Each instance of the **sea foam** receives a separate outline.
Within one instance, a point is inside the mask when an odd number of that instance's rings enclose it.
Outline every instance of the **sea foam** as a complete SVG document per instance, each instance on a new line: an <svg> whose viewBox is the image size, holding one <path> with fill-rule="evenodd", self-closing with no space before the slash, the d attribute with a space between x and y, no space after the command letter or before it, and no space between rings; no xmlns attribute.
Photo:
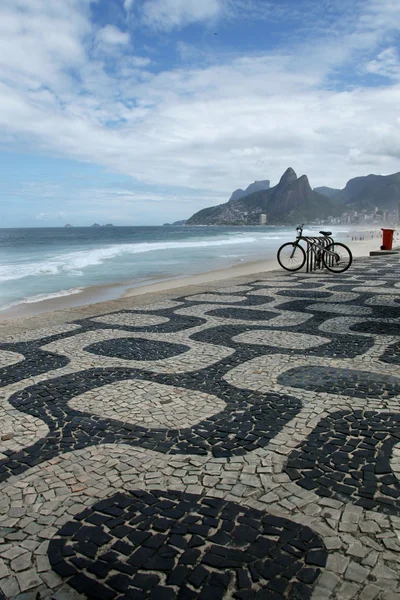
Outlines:
<svg viewBox="0 0 400 600"><path fill-rule="evenodd" d="M159 251L167 252L171 250L182 249L190 249L253 243L257 238L246 236L232 236L227 239L201 240L194 241L117 244L101 248L66 253L57 255L45 261L16 264L0 265L0 281L7 281L20 279L25 277L68 274L76 276L83 275L83 269L91 266L100 265L106 261L122 255L136 254Z"/></svg>

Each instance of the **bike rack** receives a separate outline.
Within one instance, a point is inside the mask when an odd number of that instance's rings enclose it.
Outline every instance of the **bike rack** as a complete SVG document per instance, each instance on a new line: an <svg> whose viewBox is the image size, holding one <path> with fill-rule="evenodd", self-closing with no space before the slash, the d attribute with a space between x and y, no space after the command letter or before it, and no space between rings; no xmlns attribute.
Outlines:
<svg viewBox="0 0 400 600"><path fill-rule="evenodd" d="M321 244L326 247L330 244L334 243L333 238L325 236L320 236L316 237L310 236L306 236L301 239L307 242L306 261L306 272L316 271L318 269L322 269L323 265L322 260L317 265L316 257L311 245L312 243L316 243ZM332 263L332 256L328 255L326 258L330 266Z"/></svg>

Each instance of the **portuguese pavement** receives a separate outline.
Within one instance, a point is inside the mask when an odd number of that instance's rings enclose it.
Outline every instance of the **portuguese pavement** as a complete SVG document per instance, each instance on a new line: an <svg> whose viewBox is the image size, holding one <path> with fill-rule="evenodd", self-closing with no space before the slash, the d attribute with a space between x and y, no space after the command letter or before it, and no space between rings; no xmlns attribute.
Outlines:
<svg viewBox="0 0 400 600"><path fill-rule="evenodd" d="M384 257L357 259L347 273L266 273L140 300L134 298L48 315L0 328L0 594L8 600L149 599L329 600L400 600L400 262L396 255Z"/></svg>

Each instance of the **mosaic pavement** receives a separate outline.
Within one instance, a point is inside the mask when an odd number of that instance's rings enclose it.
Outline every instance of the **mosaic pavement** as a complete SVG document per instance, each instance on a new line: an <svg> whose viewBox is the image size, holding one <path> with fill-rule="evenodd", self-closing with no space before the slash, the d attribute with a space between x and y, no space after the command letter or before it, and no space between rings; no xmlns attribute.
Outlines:
<svg viewBox="0 0 400 600"><path fill-rule="evenodd" d="M141 306L121 310L3 337L0 346L0 597L19 600L144 599L335 600L400 600L400 261L395 256L357 260L347 274L270 273L239 284Z"/></svg>

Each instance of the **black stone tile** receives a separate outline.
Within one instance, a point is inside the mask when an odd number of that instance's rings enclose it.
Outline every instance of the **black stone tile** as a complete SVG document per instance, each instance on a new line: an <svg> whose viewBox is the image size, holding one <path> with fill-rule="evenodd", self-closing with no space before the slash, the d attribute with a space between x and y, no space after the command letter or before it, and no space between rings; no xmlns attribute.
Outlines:
<svg viewBox="0 0 400 600"><path fill-rule="evenodd" d="M385 375L380 375L366 371L361 371L328 367L311 366L291 369L286 371L278 377L278 381L281 385L306 389L310 389L318 393L324 392L334 394L341 394L352 397L365 398L369 397L389 399L400 395L400 381L397 377Z"/></svg>
<svg viewBox="0 0 400 600"><path fill-rule="evenodd" d="M315 493L386 513L400 515L400 485L390 466L393 446L398 442L397 434L400 430L400 415L395 413L355 410L348 409L344 411L337 411L322 419L314 430L300 446L289 455L285 469L288 475L299 485L308 489L312 489ZM378 431L381 435L375 437ZM370 443L373 438L375 443Z"/></svg>
<svg viewBox="0 0 400 600"><path fill-rule="evenodd" d="M131 584L131 579L128 575L120 574L116 574L118 575L113 575L107 579L107 585L118 592L126 592Z"/></svg>
<svg viewBox="0 0 400 600"><path fill-rule="evenodd" d="M203 499L199 496L177 492L155 491L145 494L121 493L106 501L100 501L89 511L78 515L70 522L79 525L79 529L67 522L61 529L64 535L58 534L50 542L48 552L54 569L65 578L68 584L89 597L99 598L146 597L210 598L223 597L229 589L236 598L257 583L258 588L270 594L282 594L287 598L294 581L306 591L304 598L309 598L319 572L317 568L325 565L327 555L322 541L315 532L299 524L227 501L211 502L213 517L205 517ZM131 522L147 507L157 506L156 500L162 501L157 505L161 511L165 508L164 502L171 503L166 510L176 510L176 519L162 519L164 533L159 533L157 520L149 522L146 530L137 530ZM126 543L120 536L126 532L124 523L110 529L108 522L90 525L94 515L102 515L114 506L122 507L127 522L128 538L135 543ZM204 518L214 518L217 522L217 535L211 535L209 527L197 524ZM197 528L189 540L181 534L171 532L185 522L188 529ZM220 525L225 522L232 522L229 532L219 531Z"/></svg>
<svg viewBox="0 0 400 600"><path fill-rule="evenodd" d="M90 563L87 567L87 570L91 573L95 574L99 579L103 579L108 576L109 573L111 568L111 565L105 561L99 561L101 560Z"/></svg>
<svg viewBox="0 0 400 600"><path fill-rule="evenodd" d="M208 570L201 566L197 566L192 572L189 578L188 579L189 582L197 588L199 588L211 573Z"/></svg>
<svg viewBox="0 0 400 600"><path fill-rule="evenodd" d="M80 593L85 594L88 598L92 598L108 600L113 600L117 595L115 591L111 589L104 585L99 584L96 580L88 577L83 573L80 573L75 575L69 580L69 584Z"/></svg>
<svg viewBox="0 0 400 600"><path fill-rule="evenodd" d="M380 357L379 360L383 362L396 365L400 365L400 342L396 342L389 345Z"/></svg>
<svg viewBox="0 0 400 600"><path fill-rule="evenodd" d="M12 453L0 462L0 481L64 452L79 449L98 443L121 443L148 448L165 453L193 453L204 454L211 453L217 456L227 456L243 454L257 447L265 447L274 435L280 431L285 424L299 412L302 403L296 399L280 394L263 394L234 388L222 379L224 373L242 361L239 355L234 359L230 357L219 362L219 369L213 374L214 380L210 381L207 372L212 372L212 367L197 375L154 374L139 370L119 368L93 369L39 383L14 394L10 399L10 403L19 410L41 419L48 425L50 432L46 437L18 453ZM68 403L70 399L91 389L131 378L153 381L164 385L179 386L220 396L227 404L227 409L189 429L170 431L149 429L139 426L128 427L118 421L70 409ZM103 504L102 513L119 519L122 509L118 506L107 506Z"/></svg>
<svg viewBox="0 0 400 600"><path fill-rule="evenodd" d="M212 317L221 317L227 319L234 319L246 321L260 321L262 322L270 320L275 317L279 315L279 313L270 311L262 310L247 310L247 309L230 306L229 308L220 308L213 310L208 311L208 315ZM268 298L259 297L265 302L268 302Z"/></svg>
<svg viewBox="0 0 400 600"><path fill-rule="evenodd" d="M150 590L157 585L160 580L159 576L151 573L138 573L133 578L131 582L131 586L139 588L142 590Z"/></svg>
<svg viewBox="0 0 400 600"><path fill-rule="evenodd" d="M167 580L167 585L182 586L188 575L192 573L192 569L186 566L178 565L170 574Z"/></svg>
<svg viewBox="0 0 400 600"><path fill-rule="evenodd" d="M111 339L86 346L85 351L98 355L103 356L125 359L125 360L146 361L161 360L179 355L188 351L190 347L180 344L174 344L167 342L156 341L137 338L124 338L120 339Z"/></svg>
<svg viewBox="0 0 400 600"><path fill-rule="evenodd" d="M153 588L150 596L151 600L174 600L177 596L176 591L171 588L170 588L163 586L158 586L154 588Z"/></svg>

